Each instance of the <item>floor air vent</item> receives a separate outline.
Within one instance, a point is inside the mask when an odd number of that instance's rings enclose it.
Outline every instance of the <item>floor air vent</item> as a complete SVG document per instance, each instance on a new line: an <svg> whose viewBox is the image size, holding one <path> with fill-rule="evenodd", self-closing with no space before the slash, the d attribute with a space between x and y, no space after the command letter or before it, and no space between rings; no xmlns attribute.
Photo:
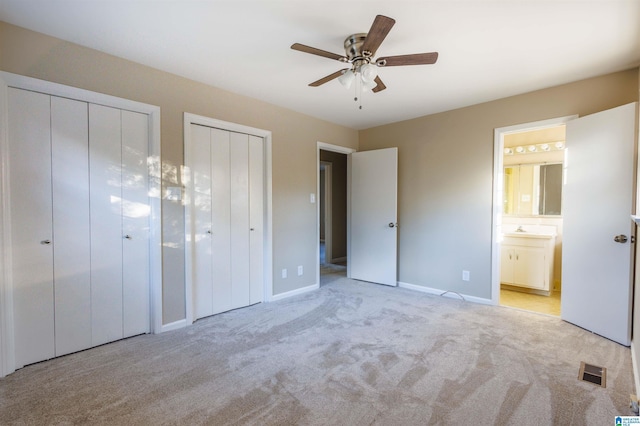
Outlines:
<svg viewBox="0 0 640 426"><path fill-rule="evenodd" d="M606 368L588 364L582 361L580 366L579 375L579 380L586 381L602 387L606 387Z"/></svg>

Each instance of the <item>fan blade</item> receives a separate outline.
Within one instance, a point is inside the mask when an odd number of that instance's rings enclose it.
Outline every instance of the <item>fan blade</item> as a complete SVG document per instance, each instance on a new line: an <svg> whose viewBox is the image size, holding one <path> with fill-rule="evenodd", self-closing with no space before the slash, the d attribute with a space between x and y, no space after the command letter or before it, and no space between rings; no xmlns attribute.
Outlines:
<svg viewBox="0 0 640 426"><path fill-rule="evenodd" d="M330 81L336 78L341 76L348 68L347 68L340 70L333 73L327 76L309 84L309 86L313 87L317 87Z"/></svg>
<svg viewBox="0 0 640 426"><path fill-rule="evenodd" d="M343 62L347 62L347 58L341 55L315 48L298 43L294 43L291 47L291 49L328 58L337 60Z"/></svg>
<svg viewBox="0 0 640 426"><path fill-rule="evenodd" d="M361 52L370 52L370 56L374 56L377 50L395 23L394 19L381 15L377 15L365 39L361 48Z"/></svg>
<svg viewBox="0 0 640 426"><path fill-rule="evenodd" d="M374 93L377 93L381 91L386 89L386 85L383 83L379 76L377 76L374 81L377 83L377 86L372 89L373 94Z"/></svg>
<svg viewBox="0 0 640 426"><path fill-rule="evenodd" d="M438 52L429 52L431 53L426 53L394 56L377 58L376 63L379 66L393 66L414 65L418 65L433 64L437 61L438 57Z"/></svg>

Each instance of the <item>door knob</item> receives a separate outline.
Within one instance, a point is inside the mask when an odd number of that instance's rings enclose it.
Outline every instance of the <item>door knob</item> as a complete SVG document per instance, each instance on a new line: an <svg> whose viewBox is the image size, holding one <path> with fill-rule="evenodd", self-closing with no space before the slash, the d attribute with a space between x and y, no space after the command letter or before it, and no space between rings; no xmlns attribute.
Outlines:
<svg viewBox="0 0 640 426"><path fill-rule="evenodd" d="M207 234L211 234L213 232L211 230L207 230Z"/></svg>
<svg viewBox="0 0 640 426"><path fill-rule="evenodd" d="M132 238L132 236L127 234L127 235L124 236L125 239L131 240Z"/></svg>
<svg viewBox="0 0 640 426"><path fill-rule="evenodd" d="M48 240L42 240L41 243L43 245L47 245L51 244L51 241L47 239Z"/></svg>
<svg viewBox="0 0 640 426"><path fill-rule="evenodd" d="M621 243L623 244L627 242L628 240L627 236L623 234L622 234L615 236L614 239L615 242Z"/></svg>
<svg viewBox="0 0 640 426"><path fill-rule="evenodd" d="M391 228L398 227L398 224L396 223L391 222L387 225Z"/></svg>

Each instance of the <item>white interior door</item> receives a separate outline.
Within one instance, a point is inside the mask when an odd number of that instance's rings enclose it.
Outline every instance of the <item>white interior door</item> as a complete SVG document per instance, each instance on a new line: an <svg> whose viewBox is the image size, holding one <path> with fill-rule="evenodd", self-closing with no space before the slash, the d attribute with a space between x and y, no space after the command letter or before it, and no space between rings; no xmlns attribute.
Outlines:
<svg viewBox="0 0 640 426"><path fill-rule="evenodd" d="M260 137L249 135L249 192L250 226L250 237L249 241L250 247L250 304L260 303L263 299L264 277L264 250L263 246L264 224L264 213L262 208L264 201L263 151L264 140Z"/></svg>
<svg viewBox="0 0 640 426"><path fill-rule="evenodd" d="M213 274L209 284L213 301L212 310L209 315L226 311L232 309L231 249L232 241L230 225L231 221L231 212L229 201L231 196L230 179L230 132L221 129L205 128L211 133L211 153L209 160L211 186L210 211L212 250L209 259Z"/></svg>
<svg viewBox="0 0 640 426"><path fill-rule="evenodd" d="M191 233L193 249L192 271L194 286L193 310L195 319L213 315L212 262L212 248L211 175L211 132L209 128L197 125L191 125L192 149L193 156L190 167L192 172L191 213Z"/></svg>
<svg viewBox="0 0 640 426"><path fill-rule="evenodd" d="M149 259L150 205L148 194L148 167L147 163L149 134L148 129L148 118L146 114L122 110L121 114L122 126L122 190L123 270L122 284L123 292L123 338L149 332Z"/></svg>
<svg viewBox="0 0 640 426"><path fill-rule="evenodd" d="M90 103L89 110L89 148L90 182L91 246L92 345L98 345L123 338L122 283L122 249L123 244L121 202L122 198L121 181L121 110Z"/></svg>
<svg viewBox="0 0 640 426"><path fill-rule="evenodd" d="M567 321L627 346L630 344L632 291L631 278L631 263L633 247L630 241L633 230L631 218L634 195L634 170L636 102L567 122L566 134L567 157L565 164L565 185L563 191L563 248L561 317ZM623 243L614 241L614 236L625 234L629 240Z"/></svg>
<svg viewBox="0 0 640 426"><path fill-rule="evenodd" d="M348 266L350 278L393 286L397 286L397 147L368 151L350 154L350 198L350 249Z"/></svg>
<svg viewBox="0 0 640 426"><path fill-rule="evenodd" d="M10 204L13 294L15 349L15 364L18 369L24 365L54 357L55 352L54 341L54 317L52 223L50 98L46 95L29 91L8 88L9 112L9 159L11 179L9 188L11 200Z"/></svg>
<svg viewBox="0 0 640 426"><path fill-rule="evenodd" d="M230 202L231 218L231 235L232 239L231 250L231 268L232 308L250 305L250 262L249 257L250 253L249 192L249 152L248 147L249 135L232 132L230 136L230 182L231 198Z"/></svg>
<svg viewBox="0 0 640 426"><path fill-rule="evenodd" d="M89 184L87 103L58 97L51 97L51 125L53 212L53 247L54 251L55 335L56 357L87 348L92 345L91 317L91 298L90 219Z"/></svg>

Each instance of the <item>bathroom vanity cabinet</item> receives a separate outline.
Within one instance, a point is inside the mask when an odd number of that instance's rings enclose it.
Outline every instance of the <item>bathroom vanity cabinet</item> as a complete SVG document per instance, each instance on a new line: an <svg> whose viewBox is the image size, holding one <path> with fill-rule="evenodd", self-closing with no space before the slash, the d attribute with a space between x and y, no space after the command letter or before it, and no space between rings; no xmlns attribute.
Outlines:
<svg viewBox="0 0 640 426"><path fill-rule="evenodd" d="M501 283L506 285L519 287L523 289L529 289L537 293L549 295L553 289L553 266L555 239L553 235L527 233L513 233L504 235L501 251Z"/></svg>

